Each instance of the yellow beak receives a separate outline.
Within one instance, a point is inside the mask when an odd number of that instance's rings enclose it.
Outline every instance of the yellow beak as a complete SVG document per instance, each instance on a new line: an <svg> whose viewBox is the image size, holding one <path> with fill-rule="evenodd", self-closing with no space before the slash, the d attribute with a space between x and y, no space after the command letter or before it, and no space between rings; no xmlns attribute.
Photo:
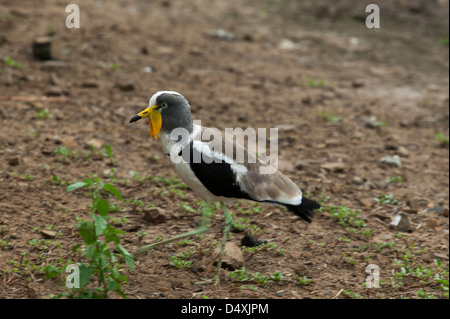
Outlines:
<svg viewBox="0 0 450 319"><path fill-rule="evenodd" d="M150 134L151 139L154 136L156 140L157 140L159 132L160 132L162 125L162 117L160 111L156 108L158 108L158 105L154 105L154 106L146 108L135 116L130 120L130 123L146 117L149 117Z"/></svg>

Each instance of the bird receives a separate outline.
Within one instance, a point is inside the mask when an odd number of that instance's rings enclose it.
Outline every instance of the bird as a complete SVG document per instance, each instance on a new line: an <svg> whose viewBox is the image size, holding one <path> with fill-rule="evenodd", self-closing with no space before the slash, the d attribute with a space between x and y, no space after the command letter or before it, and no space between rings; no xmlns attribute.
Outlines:
<svg viewBox="0 0 450 319"><path fill-rule="evenodd" d="M217 261L216 275L211 279L205 281L218 283L223 254L232 223L232 218L227 208L228 203L241 199L284 206L291 212L307 223L311 223L315 210L321 208L320 204L313 200L305 198L301 190L293 181L243 146L226 136L217 135L218 129L205 127L193 122L190 105L187 99L179 93L174 91L158 91L150 98L148 106L128 121L132 123L148 117L150 132L150 137L161 141L165 155L169 157L175 169L183 182L199 197L206 203L219 202L225 217L223 236ZM203 213L199 227L192 231L139 248L133 256L137 258L157 246L173 241L208 232L210 228L210 218L208 214ZM201 138L207 136L220 136L207 142ZM274 168L270 173L262 173L262 168ZM234 151L228 153L223 151L230 145ZM238 158L238 154L245 155Z"/></svg>

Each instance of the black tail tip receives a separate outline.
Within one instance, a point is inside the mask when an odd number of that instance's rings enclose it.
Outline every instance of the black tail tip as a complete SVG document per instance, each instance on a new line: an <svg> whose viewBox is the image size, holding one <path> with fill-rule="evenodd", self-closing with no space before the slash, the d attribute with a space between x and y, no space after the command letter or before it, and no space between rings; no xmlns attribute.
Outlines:
<svg viewBox="0 0 450 319"><path fill-rule="evenodd" d="M303 198L301 204L297 206L290 205L286 205L287 208L296 215L300 217L302 219L309 223L311 223L312 219L314 215L314 210L318 209L322 206L321 205L315 201L305 198Z"/></svg>

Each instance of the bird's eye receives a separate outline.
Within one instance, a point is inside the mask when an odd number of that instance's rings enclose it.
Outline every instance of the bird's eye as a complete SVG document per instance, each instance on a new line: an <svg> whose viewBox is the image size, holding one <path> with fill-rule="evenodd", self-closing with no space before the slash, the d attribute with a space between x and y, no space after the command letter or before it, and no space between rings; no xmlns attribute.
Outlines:
<svg viewBox="0 0 450 319"><path fill-rule="evenodd" d="M162 109L166 109L168 106L168 104L164 102L165 103L161 103L160 106Z"/></svg>

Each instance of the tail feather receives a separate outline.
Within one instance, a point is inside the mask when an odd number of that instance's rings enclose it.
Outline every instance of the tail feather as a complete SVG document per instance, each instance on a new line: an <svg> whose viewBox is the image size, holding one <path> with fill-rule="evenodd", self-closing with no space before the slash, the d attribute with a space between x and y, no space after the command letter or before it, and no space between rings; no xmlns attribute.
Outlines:
<svg viewBox="0 0 450 319"><path fill-rule="evenodd" d="M308 222L309 223L311 223L311 219L313 218L314 212L315 209L319 209L321 207L320 204L312 200L306 199L308 198L303 198L301 204L297 206L291 205L285 205L289 210L302 219Z"/></svg>

